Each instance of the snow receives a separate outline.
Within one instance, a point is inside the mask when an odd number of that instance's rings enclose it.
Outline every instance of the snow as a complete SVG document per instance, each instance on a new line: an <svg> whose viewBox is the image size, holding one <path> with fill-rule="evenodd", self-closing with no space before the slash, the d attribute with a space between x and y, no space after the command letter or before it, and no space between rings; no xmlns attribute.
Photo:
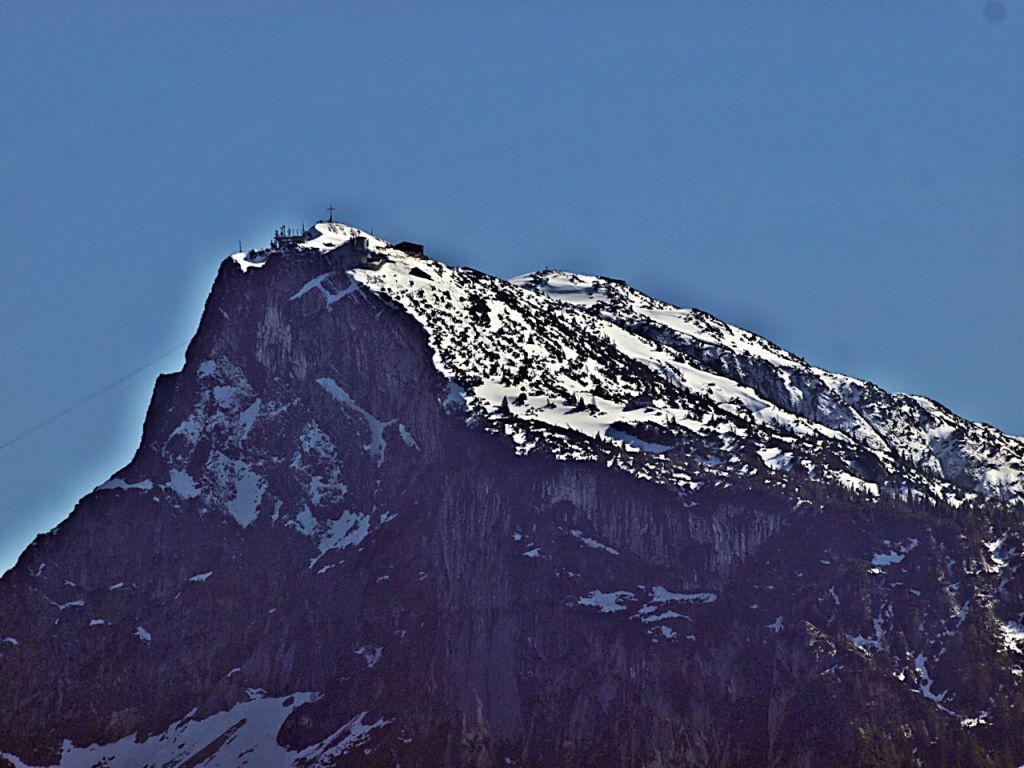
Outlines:
<svg viewBox="0 0 1024 768"><path fill-rule="evenodd" d="M383 648L379 646L362 646L356 651L357 655L361 656L369 669L374 668L381 659L383 652Z"/></svg>
<svg viewBox="0 0 1024 768"><path fill-rule="evenodd" d="M325 279L335 274L334 270L322 274L304 284L301 288L290 297L288 301L293 301L299 299L311 290L319 288Z"/></svg>
<svg viewBox="0 0 1024 768"><path fill-rule="evenodd" d="M125 586L123 582L118 582L108 587L108 591L113 591L121 589Z"/></svg>
<svg viewBox="0 0 1024 768"><path fill-rule="evenodd" d="M876 497L880 495L879 488L877 484L869 482L861 478L844 471L840 471L833 473L834 478L844 487L851 491Z"/></svg>
<svg viewBox="0 0 1024 768"><path fill-rule="evenodd" d="M220 506L244 529L258 518L259 505L266 490L266 481L244 460L230 458L218 449L210 452L204 474L205 500L212 506Z"/></svg>
<svg viewBox="0 0 1024 768"><path fill-rule="evenodd" d="M261 268L266 265L266 260L258 261L251 259L249 253L244 251L231 254L230 259L234 261L244 274L249 269L255 268L256 269Z"/></svg>
<svg viewBox="0 0 1024 768"><path fill-rule="evenodd" d="M631 600L635 599L634 593L627 591L604 592L595 590L585 596L579 597L577 603L580 605L599 608L601 613L608 613L626 610L627 606L621 604L620 600Z"/></svg>
<svg viewBox="0 0 1024 768"><path fill-rule="evenodd" d="M466 394L465 390L454 381L448 381L447 388L445 396L441 403L446 412L464 412L467 408Z"/></svg>
<svg viewBox="0 0 1024 768"><path fill-rule="evenodd" d="M75 607L85 607L85 600L81 598L61 604L57 603L49 598L45 598L49 602L60 610L62 611L68 608Z"/></svg>
<svg viewBox="0 0 1024 768"><path fill-rule="evenodd" d="M322 741L298 751L287 750L278 743L277 735L286 719L295 709L318 698L317 693L303 692L289 696L267 697L261 691L250 689L250 697L227 710L202 719L185 716L171 725L165 732L151 735L144 739L131 735L112 743L102 745L76 746L65 739L58 768L90 768L99 764L109 768L135 768L146 765L201 765L205 768L237 768L242 765L282 768L327 768L342 756L368 744L374 730L384 727L393 721L383 718L371 721L366 710L362 711ZM0 752L17 768L32 768L13 755Z"/></svg>
<svg viewBox="0 0 1024 768"><path fill-rule="evenodd" d="M342 549L360 544L370 532L370 515L345 510L337 519L326 521L318 545L321 555L332 549Z"/></svg>
<svg viewBox="0 0 1024 768"><path fill-rule="evenodd" d="M571 529L570 534L588 548L603 551L611 555L617 556L620 554L619 551L595 539L585 536L579 529Z"/></svg>
<svg viewBox="0 0 1024 768"><path fill-rule="evenodd" d="M893 614L891 605L884 605L879 609L879 613L872 619L873 629L873 637L867 637L859 635L850 638L853 643L864 653L869 654L873 651L879 651L883 648L884 632L884 625L886 620L891 620Z"/></svg>
<svg viewBox="0 0 1024 768"><path fill-rule="evenodd" d="M289 520L286 525L298 531L305 536L313 536L317 529L317 521L308 506L303 505L300 511L293 520Z"/></svg>
<svg viewBox="0 0 1024 768"><path fill-rule="evenodd" d="M399 423L398 428L400 437L408 448L419 450L419 446L414 437L404 424Z"/></svg>
<svg viewBox="0 0 1024 768"><path fill-rule="evenodd" d="M990 714L988 710L984 710L974 717L963 717L960 721L961 726L965 728L974 728L983 725L989 725L988 718Z"/></svg>
<svg viewBox="0 0 1024 768"><path fill-rule="evenodd" d="M365 238L370 249L377 250L387 249L389 244L385 241L357 228L338 222L318 222L306 234L308 239L299 246L303 248L325 252L332 250L358 237Z"/></svg>
<svg viewBox="0 0 1024 768"><path fill-rule="evenodd" d="M905 556L904 554L893 551L889 551L891 552L875 554L872 559L871 563L875 566L886 566L902 562Z"/></svg>
<svg viewBox="0 0 1024 768"><path fill-rule="evenodd" d="M1009 565L1011 561L1018 557L1019 553L1016 546L1007 546L1008 533L1002 533L1004 534L993 541L987 542L982 542L988 553L988 559L991 560L991 566L987 561L983 562L983 566L987 572L994 573L1002 573Z"/></svg>
<svg viewBox="0 0 1024 768"><path fill-rule="evenodd" d="M141 626L138 626L133 634L142 641L149 643L152 639L152 635L146 629Z"/></svg>
<svg viewBox="0 0 1024 768"><path fill-rule="evenodd" d="M101 626L107 624L103 619L95 618L90 620L89 626Z"/></svg>
<svg viewBox="0 0 1024 768"><path fill-rule="evenodd" d="M898 548L887 551L874 554L871 560L871 565L874 567L872 572L880 572L880 569L896 564L901 563L909 553L917 547L919 542L917 539L910 539L907 544L898 546Z"/></svg>
<svg viewBox="0 0 1024 768"><path fill-rule="evenodd" d="M239 474L235 481L235 495L227 504L228 513L244 528L256 520L258 507L265 488L264 480L247 468Z"/></svg>
<svg viewBox="0 0 1024 768"><path fill-rule="evenodd" d="M378 466L382 465L384 460L384 454L387 444L383 434L387 427L395 423L394 419L387 421L382 421L354 401L352 397L332 378L321 378L316 381L327 393L348 410L359 415L363 418L370 433L370 441L362 448L377 459Z"/></svg>
<svg viewBox="0 0 1024 768"><path fill-rule="evenodd" d="M169 468L169 481L160 487L172 490L182 499L202 498L202 513L212 510L231 516L241 527L248 527L257 517L267 483L260 470L264 457L256 457L253 463L243 460L245 443L262 416L270 418L288 407L256 397L241 368L224 357L206 361L200 365L200 395L191 412L177 426L164 444L162 453ZM211 449L200 469L196 470L195 454L204 437Z"/></svg>
<svg viewBox="0 0 1024 768"><path fill-rule="evenodd" d="M363 711L317 745L304 750L299 756L313 758L315 762L303 763L303 768L309 764L310 768L334 765L336 760L356 747L364 745L369 739L372 731L390 724L394 720L379 718L370 724L366 722L368 711Z"/></svg>
<svg viewBox="0 0 1024 768"><path fill-rule="evenodd" d="M534 547L524 552L522 556L529 558L536 558L540 557L541 553L540 548Z"/></svg>
<svg viewBox="0 0 1024 768"><path fill-rule="evenodd" d="M1004 649L1018 653L1024 653L1024 624L1018 621L1008 620L1003 620L996 618L995 620L998 634Z"/></svg>
<svg viewBox="0 0 1024 768"><path fill-rule="evenodd" d="M695 408L685 403L696 393L711 400L727 422L710 431L732 430L738 402L753 423L785 428L795 434L818 434L834 439L846 439L836 431L785 412L738 382L693 366L691 359L595 314L583 314L577 309L598 303L608 283L600 279L547 272L539 290L530 278L512 281L524 290L509 300L508 284L473 273L472 284L460 271L420 259L415 267L432 275L429 281L409 279L410 261L389 253L389 261L379 270L353 270L355 278L402 305L427 331L438 370L450 380L480 382L467 391L467 398L491 417L509 408L516 420L502 429L526 452L544 442L550 429L578 434L589 441L597 437L620 444L628 451L659 455L671 452L674 443L631 434L623 425L650 423L672 424L674 430L698 434L709 432L707 407ZM641 410L626 406L650 384L652 374L660 392L645 393L654 407ZM597 458L591 445L569 447L564 458ZM477 330L472 319L483 300L486 325ZM672 482L687 481L676 469L670 469ZM773 453L765 456L782 467L786 459ZM713 456L706 459L706 466L719 466L725 462ZM571 402L583 395L590 407L584 409ZM756 338L744 332L735 334L748 345ZM587 349L586 359L577 360L579 348ZM525 357L527 379L520 382ZM768 344L761 347L775 354Z"/></svg>
<svg viewBox="0 0 1024 768"><path fill-rule="evenodd" d="M208 572L206 572L193 575L189 579L190 582L204 582L213 574L213 570Z"/></svg>
<svg viewBox="0 0 1024 768"><path fill-rule="evenodd" d="M781 449L773 447L772 448L760 449L756 452L766 467L773 470L786 471L790 468L792 460L792 454L783 452Z"/></svg>
<svg viewBox="0 0 1024 768"><path fill-rule="evenodd" d="M766 625L768 629L777 634L783 629L784 623L783 617L780 614L770 625Z"/></svg>
<svg viewBox="0 0 1024 768"><path fill-rule="evenodd" d="M237 403L238 398L240 394L239 388L233 385L219 385L212 388L214 399L218 407L223 410L232 410Z"/></svg>
<svg viewBox="0 0 1024 768"><path fill-rule="evenodd" d="M939 694L933 693L932 688L934 682L931 678L927 669L926 659L923 653L919 653L914 660L915 668L918 674L920 682L919 692L926 698L935 702L942 702L946 696L946 691Z"/></svg>
<svg viewBox="0 0 1024 768"><path fill-rule="evenodd" d="M245 439L251 431L260 412L262 404L261 399L256 399L252 404L242 411L238 418L238 424L240 432L240 439Z"/></svg>
<svg viewBox="0 0 1024 768"><path fill-rule="evenodd" d="M199 424L195 418L189 417L180 422L170 436L172 438L178 435L182 435L190 445L195 445L202 431Z"/></svg>
<svg viewBox="0 0 1024 768"><path fill-rule="evenodd" d="M0 642L14 646L18 646L19 644L18 640L13 637L4 637Z"/></svg>
<svg viewBox="0 0 1024 768"><path fill-rule="evenodd" d="M199 496L199 490L191 476L187 472L173 468L169 470L170 481L163 487L168 487L183 499L191 499Z"/></svg>
<svg viewBox="0 0 1024 768"><path fill-rule="evenodd" d="M333 291L325 287L325 283L331 278L337 274L336 270L322 274L303 285L289 300L292 301L299 299L308 293L313 290L317 290L324 298L328 307L340 300L360 289L360 285L356 281L351 281L349 285L339 291Z"/></svg>
<svg viewBox="0 0 1024 768"><path fill-rule="evenodd" d="M979 488L998 498L1019 498L1024 487L1024 464L1020 445L989 427L963 421L928 399L883 393L867 383L807 365L803 360L748 332L726 324L698 310L677 309L646 296L620 282L569 273L546 271L514 279L512 283L530 289L581 311L607 318L627 329L650 321L668 331L659 336L678 349L716 349L735 362L733 369L760 365L789 396L788 413L774 413L740 391L740 401L759 421L798 435L808 429L826 436L831 430L840 450L852 441L865 445L887 467L895 467L896 458L908 459L915 464L928 463L928 470L936 478L915 478L928 491L956 501L969 496L946 482L944 467L968 464ZM882 488L847 471L829 475L855 492L878 497ZM820 392L812 425L793 418L797 408L806 407L805 381ZM759 447L760 459L772 469L783 469L790 456L777 447ZM997 466L980 466L986 457L978 445L997 457ZM935 461L938 441L946 441L941 450L948 454ZM728 383L712 381L712 389L728 389ZM971 437L949 443L959 433L968 433ZM930 430L919 425L929 421L940 426Z"/></svg>

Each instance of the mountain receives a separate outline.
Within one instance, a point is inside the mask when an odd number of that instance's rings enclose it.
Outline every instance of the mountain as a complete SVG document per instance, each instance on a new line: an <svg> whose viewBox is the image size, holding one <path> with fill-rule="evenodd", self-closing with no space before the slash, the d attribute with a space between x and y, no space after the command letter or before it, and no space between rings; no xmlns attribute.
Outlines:
<svg viewBox="0 0 1024 768"><path fill-rule="evenodd" d="M392 245L344 224L322 222L301 235L278 233L269 249L235 254L222 264L182 371L158 379L134 460L83 499L60 527L37 538L0 582L0 765L25 766L768 766L1019 766L1024 751L1024 440L958 417L936 402L817 368L760 337L697 310L673 308L613 279L545 271L507 281L429 259L414 243Z"/></svg>

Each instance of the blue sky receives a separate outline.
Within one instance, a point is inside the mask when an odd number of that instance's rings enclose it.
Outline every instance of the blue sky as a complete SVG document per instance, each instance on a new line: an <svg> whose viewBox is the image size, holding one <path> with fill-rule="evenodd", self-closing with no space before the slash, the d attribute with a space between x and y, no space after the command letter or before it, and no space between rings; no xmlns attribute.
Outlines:
<svg viewBox="0 0 1024 768"><path fill-rule="evenodd" d="M219 261L241 240L248 248L263 245L276 225L310 223L332 202L339 218L390 239L421 240L433 256L505 276L549 266L621 277L662 299L703 309L758 332L819 365L870 379L884 387L930 395L968 417L1024 434L1024 300L1024 0L830 0L528 3L68 2L6 0L0 8L0 361L0 444L192 335ZM0 571L9 566L33 536L63 520L79 497L131 459L156 372L181 366L180 352L0 453Z"/></svg>

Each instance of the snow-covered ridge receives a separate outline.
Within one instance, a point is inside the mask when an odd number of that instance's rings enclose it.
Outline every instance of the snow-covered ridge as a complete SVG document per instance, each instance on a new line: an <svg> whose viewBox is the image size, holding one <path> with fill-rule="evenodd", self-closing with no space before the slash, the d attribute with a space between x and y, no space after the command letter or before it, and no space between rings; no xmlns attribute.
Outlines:
<svg viewBox="0 0 1024 768"><path fill-rule="evenodd" d="M658 301L617 280L549 270L505 280L407 253L356 228L324 221L307 232L297 247L327 252L357 238L384 263L350 272L358 282L403 308L426 329L436 369L463 389L472 417L513 440L521 452L545 450L560 458L601 461L685 490L762 474L780 483L797 474L871 498L887 495L937 499L957 506L974 501L1024 502L1024 443L989 426L965 421L928 398L885 392L871 383L819 369L763 338L695 309L683 309Z"/></svg>
<svg viewBox="0 0 1024 768"><path fill-rule="evenodd" d="M924 475L947 480L961 488L1000 500L1020 501L1024 490L1024 457L1018 440L988 425L974 423L961 418L933 400L919 396L885 392L872 383L815 367L755 334L727 324L699 310L680 309L651 298L618 281L548 271L513 279L517 284L587 309L643 336L657 340L685 354L700 365L752 387L778 407L843 433L870 450L885 464L889 459L909 465Z"/></svg>
<svg viewBox="0 0 1024 768"><path fill-rule="evenodd" d="M304 241L298 245L302 248L317 250L323 252L329 251L357 238L364 238L370 248L380 250L389 248L389 244L385 241L361 230L339 222L319 222L306 232Z"/></svg>

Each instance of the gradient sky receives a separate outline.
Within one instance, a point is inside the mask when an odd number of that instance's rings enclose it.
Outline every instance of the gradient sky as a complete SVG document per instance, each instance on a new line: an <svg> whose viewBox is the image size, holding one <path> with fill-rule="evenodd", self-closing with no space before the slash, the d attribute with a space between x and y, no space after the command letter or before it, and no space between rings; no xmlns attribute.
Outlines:
<svg viewBox="0 0 1024 768"><path fill-rule="evenodd" d="M420 240L433 256L507 277L547 266L622 277L657 297L710 312L761 333L818 365L870 379L886 388L930 395L968 417L1024 434L1024 0L842 0L502 3L130 2L5 1L0 6L0 444L192 336L218 263L241 241L248 248L265 244L277 224L311 223L333 202L338 218L392 240ZM0 572L36 535L64 519L78 498L131 459L156 373L181 366L180 352L0 452Z"/></svg>

